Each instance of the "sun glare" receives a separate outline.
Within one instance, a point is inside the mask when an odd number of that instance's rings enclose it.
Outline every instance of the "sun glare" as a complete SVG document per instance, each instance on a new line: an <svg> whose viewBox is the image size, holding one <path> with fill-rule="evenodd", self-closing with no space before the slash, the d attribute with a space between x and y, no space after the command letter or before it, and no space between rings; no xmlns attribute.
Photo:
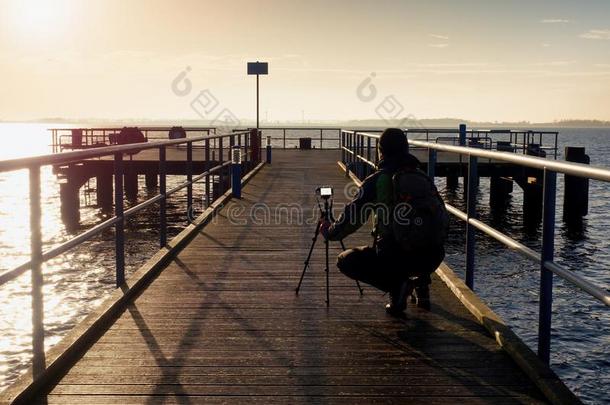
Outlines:
<svg viewBox="0 0 610 405"><path fill-rule="evenodd" d="M9 11L11 16L11 20L17 32L30 36L45 36L55 34L64 30L70 19L73 3L67 0L9 0Z"/></svg>

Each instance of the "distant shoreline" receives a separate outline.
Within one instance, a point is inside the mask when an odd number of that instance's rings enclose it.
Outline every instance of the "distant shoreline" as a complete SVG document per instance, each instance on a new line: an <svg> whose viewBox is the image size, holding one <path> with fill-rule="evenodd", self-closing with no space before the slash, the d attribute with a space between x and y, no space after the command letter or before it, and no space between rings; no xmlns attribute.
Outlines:
<svg viewBox="0 0 610 405"><path fill-rule="evenodd" d="M586 120L570 120L542 123L516 122L479 122L455 119L433 119L390 121L370 119L363 120L352 120L334 121L326 120L302 122L303 121L264 122L259 125L263 127L297 127L358 128L384 128L393 126L429 128L456 128L461 124L480 129L510 129L573 128L582 128L601 129L610 128L610 121ZM123 120L97 119L85 119L79 120L55 118L46 118L38 120L0 120L0 124L33 124L68 125L107 126L117 127L126 126L172 126L176 125L189 126L211 126L210 122L193 120L175 119L152 120L144 119ZM256 124L248 120L242 120L240 127L252 127Z"/></svg>

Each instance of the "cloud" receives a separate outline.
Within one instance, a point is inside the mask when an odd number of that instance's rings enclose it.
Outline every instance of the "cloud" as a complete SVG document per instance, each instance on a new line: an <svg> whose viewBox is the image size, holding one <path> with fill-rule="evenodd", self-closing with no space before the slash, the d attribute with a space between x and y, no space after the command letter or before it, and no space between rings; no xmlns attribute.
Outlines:
<svg viewBox="0 0 610 405"><path fill-rule="evenodd" d="M468 63L433 63L417 64L416 67L435 68L453 68L458 67L462 68L467 67L486 67L492 64L485 62L470 62ZM499 64L493 64L497 66Z"/></svg>
<svg viewBox="0 0 610 405"><path fill-rule="evenodd" d="M437 34L429 34L429 36L436 39L445 40L449 40L449 36Z"/></svg>
<svg viewBox="0 0 610 405"><path fill-rule="evenodd" d="M544 19L540 20L541 23L546 24L563 24L570 23L570 20L566 19L563 19L554 18L550 19Z"/></svg>
<svg viewBox="0 0 610 405"><path fill-rule="evenodd" d="M447 43L438 43L434 44L429 44L428 46L435 48L445 48L449 46L449 44Z"/></svg>
<svg viewBox="0 0 610 405"><path fill-rule="evenodd" d="M542 43L541 46L547 48L547 47L551 47L551 44L547 43Z"/></svg>
<svg viewBox="0 0 610 405"><path fill-rule="evenodd" d="M593 29L579 35L580 38L598 40L610 40L610 29Z"/></svg>
<svg viewBox="0 0 610 405"><path fill-rule="evenodd" d="M533 66L543 66L556 67L567 66L572 65L576 63L576 61L548 61L546 62L534 63Z"/></svg>

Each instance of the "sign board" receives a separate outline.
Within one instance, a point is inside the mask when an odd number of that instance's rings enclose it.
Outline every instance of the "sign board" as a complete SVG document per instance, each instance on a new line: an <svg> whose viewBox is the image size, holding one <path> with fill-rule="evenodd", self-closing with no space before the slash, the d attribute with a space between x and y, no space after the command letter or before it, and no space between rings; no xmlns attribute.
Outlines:
<svg viewBox="0 0 610 405"><path fill-rule="evenodd" d="M267 75L268 73L268 63L266 62L248 62L247 65L247 74L250 75Z"/></svg>

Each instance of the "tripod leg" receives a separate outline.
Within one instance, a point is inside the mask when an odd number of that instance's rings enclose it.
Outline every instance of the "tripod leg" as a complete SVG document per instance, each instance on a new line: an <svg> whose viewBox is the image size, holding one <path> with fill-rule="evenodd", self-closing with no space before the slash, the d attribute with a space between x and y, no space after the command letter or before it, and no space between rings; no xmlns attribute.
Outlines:
<svg viewBox="0 0 610 405"><path fill-rule="evenodd" d="M361 296L363 295L363 290L358 280L356 280L357 287ZM340 240L340 244L343 251L347 250L343 241L344 240Z"/></svg>
<svg viewBox="0 0 610 405"><path fill-rule="evenodd" d="M312 239L312 243L307 257L304 263L304 267L298 284L295 291L296 295L298 295L307 269L309 265L314 248L319 234L319 223L316 226L316 228L314 236Z"/></svg>

